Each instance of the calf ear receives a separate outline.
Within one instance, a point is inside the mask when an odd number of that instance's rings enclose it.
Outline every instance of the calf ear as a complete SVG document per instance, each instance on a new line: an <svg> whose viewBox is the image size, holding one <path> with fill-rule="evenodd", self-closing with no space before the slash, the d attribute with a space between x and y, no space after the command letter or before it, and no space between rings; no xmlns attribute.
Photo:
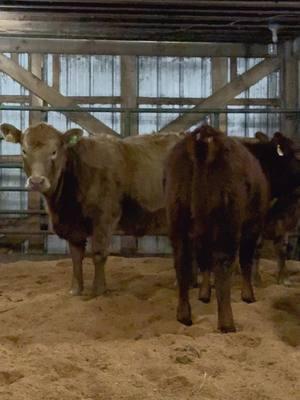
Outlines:
<svg viewBox="0 0 300 400"><path fill-rule="evenodd" d="M217 148L218 147L215 142L215 138L212 136L201 137L201 133L197 133L196 135L189 135L187 139L187 150L191 159L194 161L200 161L210 163L214 161L216 156Z"/></svg>
<svg viewBox="0 0 300 400"><path fill-rule="evenodd" d="M78 128L74 128L65 132L63 136L64 142L67 147L71 147L77 144L78 141L82 138L83 134L83 133L82 129Z"/></svg>
<svg viewBox="0 0 300 400"><path fill-rule="evenodd" d="M259 131L255 133L255 138L259 140L261 142L265 143L269 142L269 137L264 133Z"/></svg>
<svg viewBox="0 0 300 400"><path fill-rule="evenodd" d="M14 143L21 143L22 132L11 124L4 123L0 125L0 130L6 141Z"/></svg>

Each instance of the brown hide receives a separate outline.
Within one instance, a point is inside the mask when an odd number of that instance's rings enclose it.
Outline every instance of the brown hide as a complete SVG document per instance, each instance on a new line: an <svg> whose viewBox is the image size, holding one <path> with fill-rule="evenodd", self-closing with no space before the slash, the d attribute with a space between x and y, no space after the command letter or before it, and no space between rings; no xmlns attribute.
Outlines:
<svg viewBox="0 0 300 400"><path fill-rule="evenodd" d="M25 171L28 177L27 183L30 188L38 190L44 195L53 225L54 231L69 242L73 265L72 294L81 294L83 288L82 265L86 239L90 236L95 272L93 290L94 294L102 294L105 289L105 281L104 266L113 232L118 226L130 234L160 233L165 229L165 219L163 187L163 166L168 151L181 137L177 134L155 134L125 139L111 138L106 135L98 135L93 139L81 137L83 132L76 128L62 134L50 125L42 123L28 128L24 134L10 124L2 124L1 129L6 139L21 144Z"/></svg>
<svg viewBox="0 0 300 400"><path fill-rule="evenodd" d="M195 255L200 268L203 272L214 270L216 278L216 291L218 303L219 327L223 332L235 331L230 302L230 270L240 248L243 277L243 285L242 296L245 301L253 301L254 297L249 276L249 271L254 254L256 243L269 204L269 185L257 159L237 140L227 137L222 133L205 125L192 135L188 136L175 145L168 156L165 176L166 186L166 204L169 233L174 252L174 259L179 291L179 300L176 319L187 325L191 324L191 312L188 297L188 291L192 273L192 260Z"/></svg>

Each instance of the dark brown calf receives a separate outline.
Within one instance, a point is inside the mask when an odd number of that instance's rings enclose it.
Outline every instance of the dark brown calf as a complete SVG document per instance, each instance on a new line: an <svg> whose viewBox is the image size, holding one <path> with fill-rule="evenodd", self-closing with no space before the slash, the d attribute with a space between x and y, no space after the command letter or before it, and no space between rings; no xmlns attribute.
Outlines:
<svg viewBox="0 0 300 400"><path fill-rule="evenodd" d="M288 256L288 241L289 233L296 228L300 217L300 190L298 189L292 193L275 200L275 202L269 210L266 218L265 227L256 254L254 277L257 284L261 284L261 279L259 271L259 262L261 250L264 240L270 240L273 242L277 259L278 271L277 280L279 284L290 284L288 273L286 266L286 260Z"/></svg>
<svg viewBox="0 0 300 400"><path fill-rule="evenodd" d="M243 277L242 296L243 300L248 302L255 301L251 283L251 269L257 242L269 202L269 185L258 161L238 140L227 137L222 133L208 126L203 126L179 142L171 151L167 161L165 176L165 184L167 215L170 237L174 253L174 259L179 291L179 301L177 311L177 320L187 325L192 325L190 302L188 293L192 275L192 259L194 254L198 265L206 278L212 269L215 274L215 283L218 306L218 327L223 332L235 331L230 298L230 280L232 266L239 252L239 256Z"/></svg>
<svg viewBox="0 0 300 400"><path fill-rule="evenodd" d="M269 209L266 219L264 229L256 254L254 276L256 283L260 285L261 281L259 266L259 260L264 240L271 240L273 243L277 259L278 271L277 280L279 284L290 284L286 264L286 260L288 256L288 241L289 233L293 231L297 226L300 218L300 189L296 190L292 193L285 193L274 200L273 206ZM268 143L270 140L267 135L261 132L256 132L255 137L261 142Z"/></svg>
<svg viewBox="0 0 300 400"><path fill-rule="evenodd" d="M300 182L300 172L299 147L290 139L286 137L279 132L275 133L272 139L261 132L256 132L256 139L238 139L258 160L268 181L271 191L272 206L268 212L265 222L264 233L262 231L256 253L254 266L256 265L259 257L259 246L263 235L273 240L278 254L278 260L280 268L280 281L285 273L283 266L286 255L286 233L295 226L298 220L298 193ZM207 271L202 274L202 282L199 297L201 301L208 302L210 299L210 275Z"/></svg>

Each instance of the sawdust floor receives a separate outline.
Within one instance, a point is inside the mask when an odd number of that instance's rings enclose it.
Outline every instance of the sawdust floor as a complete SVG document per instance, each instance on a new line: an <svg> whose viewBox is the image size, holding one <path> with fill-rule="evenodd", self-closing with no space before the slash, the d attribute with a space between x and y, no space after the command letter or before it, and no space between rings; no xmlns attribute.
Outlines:
<svg viewBox="0 0 300 400"><path fill-rule="evenodd" d="M212 304L205 305L197 300L197 289L192 289L191 294L194 323L193 327L184 327L175 320L176 297L172 259L160 258L129 259L110 256L107 268L109 295L92 300L87 296L72 298L68 293L71 270L71 260L33 262L25 261L0 265L0 400L7 400L55 400L80 399L107 400L180 399L265 400L300 399L300 264L295 262L289 264L294 271L292 288L282 287L275 284L275 263L270 261L264 261L264 287L256 290L257 302L250 305L241 302L238 277L235 281L232 296L234 313L238 333L225 335L216 332L216 306L214 292ZM85 265L86 287L90 286L92 275L91 260L86 260Z"/></svg>

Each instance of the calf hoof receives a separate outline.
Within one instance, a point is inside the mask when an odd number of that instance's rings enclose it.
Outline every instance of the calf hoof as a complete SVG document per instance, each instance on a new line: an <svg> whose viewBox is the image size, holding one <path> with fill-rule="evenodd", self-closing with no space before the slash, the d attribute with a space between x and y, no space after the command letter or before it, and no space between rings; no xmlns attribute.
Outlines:
<svg viewBox="0 0 300 400"><path fill-rule="evenodd" d="M289 277L278 277L277 283L280 285L283 285L288 287L293 285L292 284L292 283Z"/></svg>
<svg viewBox="0 0 300 400"><path fill-rule="evenodd" d="M180 319L177 315L177 321L185 325L186 326L190 326L192 325L192 321L191 319L181 318Z"/></svg>
<svg viewBox="0 0 300 400"><path fill-rule="evenodd" d="M99 287L93 287L91 295L93 297L97 297L103 295L107 292L106 286L103 286Z"/></svg>
<svg viewBox="0 0 300 400"><path fill-rule="evenodd" d="M242 295L241 297L243 301L249 304L252 303L254 303L256 300L254 296L255 295Z"/></svg>
<svg viewBox="0 0 300 400"><path fill-rule="evenodd" d="M81 296L83 291L83 289L78 287L72 287L69 292L70 295L73 296Z"/></svg>
<svg viewBox="0 0 300 400"><path fill-rule="evenodd" d="M219 329L221 333L229 333L236 332L236 329L234 325L226 325L222 326L218 326L220 327L217 329Z"/></svg>
<svg viewBox="0 0 300 400"><path fill-rule="evenodd" d="M192 324L191 313L190 306L188 305L184 305L182 306L178 306L177 311L177 320L181 323L187 326L191 326Z"/></svg>
<svg viewBox="0 0 300 400"><path fill-rule="evenodd" d="M204 303L209 303L211 299L211 288L208 289L203 287L200 287L198 299Z"/></svg>

